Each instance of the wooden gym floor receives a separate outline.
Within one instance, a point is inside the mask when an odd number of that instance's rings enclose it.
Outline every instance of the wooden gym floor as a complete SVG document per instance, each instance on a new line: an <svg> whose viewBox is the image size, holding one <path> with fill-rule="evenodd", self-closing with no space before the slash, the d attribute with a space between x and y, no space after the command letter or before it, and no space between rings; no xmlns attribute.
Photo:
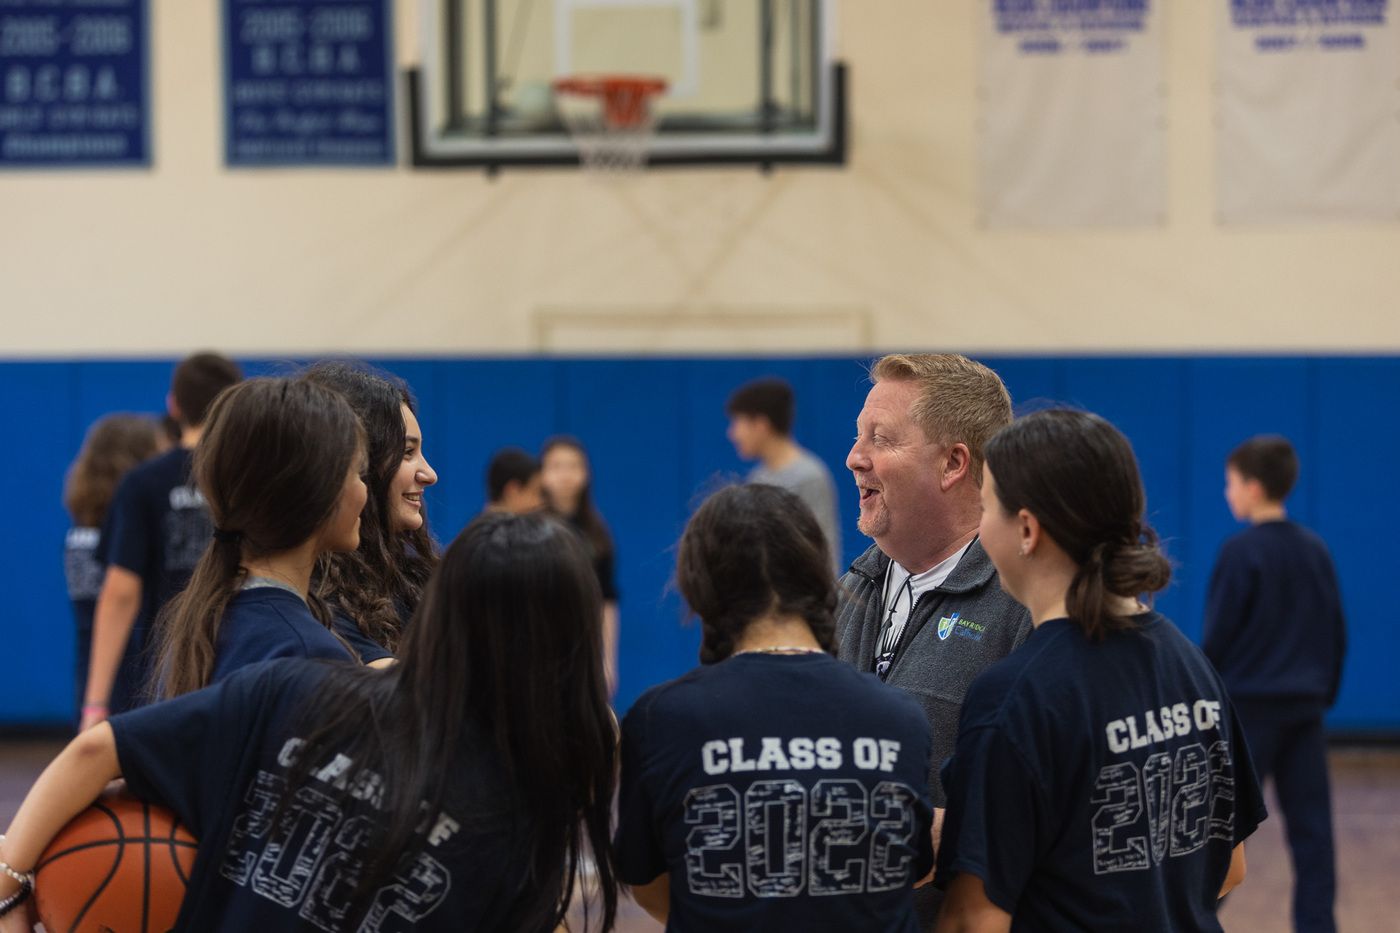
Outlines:
<svg viewBox="0 0 1400 933"><path fill-rule="evenodd" d="M1344 748L1332 750L1331 757L1339 881L1338 920L1341 933L1400 933L1400 897L1395 888L1400 875L1400 749ZM1246 845L1249 872L1246 882L1228 901L1221 913L1223 927L1232 933L1289 933L1290 863L1271 789L1268 802L1272 816ZM32 781L63 744L55 741L0 740L0 827L6 827ZM662 929L628 900L621 909L618 933L656 933Z"/></svg>

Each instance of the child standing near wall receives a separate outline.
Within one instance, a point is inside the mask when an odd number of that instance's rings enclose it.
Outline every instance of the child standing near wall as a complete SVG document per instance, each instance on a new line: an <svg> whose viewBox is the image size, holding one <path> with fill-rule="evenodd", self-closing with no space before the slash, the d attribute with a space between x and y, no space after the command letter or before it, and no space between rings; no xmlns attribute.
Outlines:
<svg viewBox="0 0 1400 933"><path fill-rule="evenodd" d="M1323 716L1338 694L1346 640L1345 623L1335 569L1325 544L1314 532L1288 519L1284 502L1297 480L1299 465L1291 442L1280 436L1256 436L1237 447L1227 458L1225 497L1234 517L1251 525L1226 541L1221 549L1210 585L1204 623L1204 651L1219 671L1236 706L1260 780L1272 773L1284 817L1295 873L1293 924L1298 933L1334 933L1335 865Z"/></svg>
<svg viewBox="0 0 1400 933"><path fill-rule="evenodd" d="M117 485L129 470L161 451L159 427L151 418L139 415L115 414L103 417L92 426L65 479L64 504L74 522L65 537L64 564L66 582L77 625L75 685L77 706L80 710L87 683L94 613L104 577L104 568L96 555L100 531ZM112 688L113 705L121 710L133 706L142 684L132 680L132 672L139 672L139 645L129 642Z"/></svg>

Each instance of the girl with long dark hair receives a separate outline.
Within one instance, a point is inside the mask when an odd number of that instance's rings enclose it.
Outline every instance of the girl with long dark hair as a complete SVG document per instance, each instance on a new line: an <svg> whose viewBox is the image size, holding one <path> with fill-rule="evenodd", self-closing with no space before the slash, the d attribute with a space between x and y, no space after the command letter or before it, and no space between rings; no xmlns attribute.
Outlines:
<svg viewBox="0 0 1400 933"><path fill-rule="evenodd" d="M599 659L599 593L577 535L549 516L488 514L470 524L444 554L406 634L399 663L383 670L289 658L244 669L214 687L117 717L81 735L40 775L0 844L0 859L23 879L54 834L119 773L137 796L170 806L201 843L176 931L402 930L549 933L564 919L584 851L593 853L595 929L611 928L617 897L607 839L615 772L616 740ZM259 869L293 844L300 846L296 871L274 875ZM2 933L28 932L25 903L0 920ZM0 875L0 899L21 888L11 875Z"/></svg>
<svg viewBox="0 0 1400 933"><path fill-rule="evenodd" d="M94 615L106 569L96 556L101 528L118 483L131 468L162 451L162 437L155 421L144 415L115 414L105 416L93 424L66 476L63 500L73 522L65 538L64 557L65 578L77 625L75 683L76 706L80 709L88 678ZM132 639L128 642L125 662L119 666L108 705L109 711L122 712L138 702L143 685L126 675L139 667L140 640Z"/></svg>
<svg viewBox="0 0 1400 933"><path fill-rule="evenodd" d="M1029 609L1035 629L1026 643L974 681L963 704L955 754L942 773L949 800L935 879L949 891L937 928L942 933L974 930L1220 931L1216 901L1244 877L1243 841L1265 816L1261 795L1230 700L1213 668L1172 623L1140 600L1166 586L1171 570L1144 518L1146 501L1135 457L1126 438L1102 418L1082 411L1053 410L1029 415L999 432L985 448L980 540L996 566L1004 589Z"/></svg>
<svg viewBox="0 0 1400 933"><path fill-rule="evenodd" d="M614 845L619 875L643 907L673 931L750 930L875 930L913 933L919 929L911 889L933 866L928 776L932 729L914 699L834 658L836 586L824 536L811 512L791 492L769 485L727 487L707 500L691 518L680 543L677 564L678 589L702 625L701 667L641 695L623 720L620 814Z"/></svg>
<svg viewBox="0 0 1400 933"><path fill-rule="evenodd" d="M192 475L209 508L216 530L186 589L164 608L157 620L158 660L153 676L158 695L168 698L210 685L245 665L282 656L356 660L349 646L331 631L331 614L310 588L312 569L323 553L355 551L359 543L360 514L366 503L364 432L352 409L338 393L303 379L263 379L246 380L222 392L209 408L202 436L193 453Z"/></svg>
<svg viewBox="0 0 1400 933"><path fill-rule="evenodd" d="M348 640L366 663L383 663L397 651L405 625L416 608L423 588L438 560L437 549L428 530L422 492L438 480L424 455L416 403L405 381L354 362L316 363L303 375L308 381L333 389L346 398L364 426L367 442L368 473L366 479L369 492L360 527L360 544L354 551L327 553L313 575L313 588L334 613L336 631Z"/></svg>
<svg viewBox="0 0 1400 933"><path fill-rule="evenodd" d="M547 439L541 449L541 481L549 507L573 526L584 539L602 591L603 601L603 655L610 693L616 690L617 680L619 621L618 593L615 580L615 543L609 528L594 502L591 466L587 452L581 441L569 435L557 435Z"/></svg>

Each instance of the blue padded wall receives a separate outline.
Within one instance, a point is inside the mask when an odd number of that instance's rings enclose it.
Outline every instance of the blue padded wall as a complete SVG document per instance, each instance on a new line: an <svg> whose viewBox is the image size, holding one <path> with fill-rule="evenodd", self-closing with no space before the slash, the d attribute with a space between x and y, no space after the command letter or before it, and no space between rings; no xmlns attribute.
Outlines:
<svg viewBox="0 0 1400 933"><path fill-rule="evenodd" d="M762 375L781 375L793 384L799 397L795 436L826 461L838 479L845 559L853 560L868 544L855 527L856 501L844 462L867 385L863 359L554 359L384 359L375 362L409 380L419 398L426 453L441 478L426 498L434 531L446 542L483 506L483 469L493 450L512 443L535 451L548 435L565 431L585 440L594 461L596 498L618 541L622 620L620 709L651 685L692 667L699 641L673 587L674 543L699 497L748 471L725 438L724 400L735 385ZM1237 529L1223 503L1223 459L1231 447L1251 434L1274 430L1292 437L1303 460L1303 477L1289 504L1294 516L1318 529L1333 548L1349 613L1352 644L1341 698L1329 721L1335 728L1400 730L1400 687L1388 625L1389 580L1400 556L1387 531L1400 505L1383 491L1400 454L1400 436L1382 419L1400 405L1400 359L1155 357L1151 358L984 358L1007 382L1019 413L1063 402L1099 412L1119 426L1135 444L1147 488L1150 515L1177 566L1173 583L1157 603L1190 637L1199 638L1201 609L1212 563L1222 539ZM60 504L63 475L91 421L114 410L158 411L163 407L172 361L0 362L1 422L16 448L0 471L0 499L13 531L0 547L9 596L0 615L8 672L0 681L0 724L61 723L72 716L73 625L63 589L60 554L67 521ZM296 361L247 360L250 375L287 372Z"/></svg>

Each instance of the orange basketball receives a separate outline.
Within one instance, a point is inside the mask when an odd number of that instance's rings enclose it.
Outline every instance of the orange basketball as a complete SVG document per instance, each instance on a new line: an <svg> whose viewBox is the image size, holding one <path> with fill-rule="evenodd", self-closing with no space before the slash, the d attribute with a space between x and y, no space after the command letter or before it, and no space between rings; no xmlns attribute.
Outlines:
<svg viewBox="0 0 1400 933"><path fill-rule="evenodd" d="M35 897L39 915L49 933L164 933L174 926L195 857L196 841L170 810L138 800L123 789L106 792L97 802L72 820L43 852L36 868Z"/></svg>

